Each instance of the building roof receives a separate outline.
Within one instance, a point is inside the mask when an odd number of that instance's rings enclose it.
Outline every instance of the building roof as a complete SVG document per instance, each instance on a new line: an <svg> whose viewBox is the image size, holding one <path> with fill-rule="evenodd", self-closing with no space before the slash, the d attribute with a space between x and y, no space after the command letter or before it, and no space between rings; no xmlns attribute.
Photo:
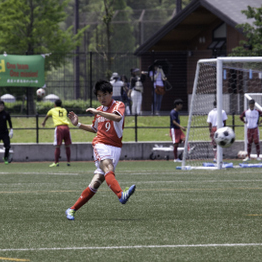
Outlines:
<svg viewBox="0 0 262 262"><path fill-rule="evenodd" d="M135 51L135 55L140 55L147 51L155 45L171 31L177 27L181 26L181 31L185 32L185 26L188 30L187 33L183 35L179 33L179 30L173 32L180 35L175 38L180 39L184 37L185 39L197 34L208 24L212 23L216 18L220 19L230 26L234 27L238 24L248 23L252 23L252 19L247 19L246 15L241 12L243 10L247 10L247 6L255 7L257 8L262 6L262 0L197 0L193 0L188 6L181 11L172 19L166 24L144 43ZM189 32L189 26L191 29Z"/></svg>

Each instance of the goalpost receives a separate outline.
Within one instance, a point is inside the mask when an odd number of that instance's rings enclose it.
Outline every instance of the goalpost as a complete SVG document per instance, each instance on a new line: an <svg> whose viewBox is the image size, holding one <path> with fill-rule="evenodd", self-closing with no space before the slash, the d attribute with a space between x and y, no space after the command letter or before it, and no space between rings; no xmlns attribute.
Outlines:
<svg viewBox="0 0 262 262"><path fill-rule="evenodd" d="M189 95L189 113L183 159L181 169L187 169L198 168L223 169L223 155L232 150L231 148L223 149L217 146L217 162L213 163L215 153L211 144L211 140L209 136L209 130L207 120L208 113L213 109L213 102L217 101L217 117L218 121L217 128L222 127L222 109L226 112L228 117L226 125L232 127L233 120L239 124L244 124L239 121L239 116L245 109L243 101L249 93L257 94L262 93L262 57L221 57L214 59L200 59L197 64L192 95ZM188 145L195 146L193 151L189 154L187 150ZM260 102L255 105L259 106ZM237 152L234 153L237 157Z"/></svg>

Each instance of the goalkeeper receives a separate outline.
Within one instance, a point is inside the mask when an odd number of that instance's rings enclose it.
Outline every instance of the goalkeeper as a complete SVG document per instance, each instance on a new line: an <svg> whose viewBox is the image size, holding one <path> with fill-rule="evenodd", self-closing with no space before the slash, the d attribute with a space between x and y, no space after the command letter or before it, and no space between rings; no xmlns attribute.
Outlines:
<svg viewBox="0 0 262 262"><path fill-rule="evenodd" d="M4 144L5 150L4 156L3 161L4 159L5 164L9 164L9 151L11 147L10 144L10 138L14 137L13 136L13 132L11 118L9 113L4 110L5 108L5 106L4 101L0 101L0 140L2 140ZM9 124L10 130L8 134L7 121Z"/></svg>

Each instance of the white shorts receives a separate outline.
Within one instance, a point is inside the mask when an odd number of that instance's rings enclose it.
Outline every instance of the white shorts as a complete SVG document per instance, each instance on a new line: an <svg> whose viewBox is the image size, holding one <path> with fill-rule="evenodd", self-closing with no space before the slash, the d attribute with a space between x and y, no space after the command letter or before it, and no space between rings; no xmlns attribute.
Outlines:
<svg viewBox="0 0 262 262"><path fill-rule="evenodd" d="M121 152L121 148L119 147L115 147L110 145L100 144L96 144L93 149L93 153L95 164L97 168L94 172L95 173L97 173L105 175L105 174L101 168L100 170L100 162L103 160L108 159L112 159L113 164L115 169L117 165L120 158Z"/></svg>

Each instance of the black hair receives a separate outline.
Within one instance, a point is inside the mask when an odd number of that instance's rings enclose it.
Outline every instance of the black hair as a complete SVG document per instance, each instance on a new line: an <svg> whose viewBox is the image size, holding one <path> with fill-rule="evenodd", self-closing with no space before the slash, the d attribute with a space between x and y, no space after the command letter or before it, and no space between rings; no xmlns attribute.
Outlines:
<svg viewBox="0 0 262 262"><path fill-rule="evenodd" d="M213 103L214 108L215 107L217 106L217 102L215 100Z"/></svg>
<svg viewBox="0 0 262 262"><path fill-rule="evenodd" d="M131 67L130 72L133 77L135 75L133 71L134 71L134 68L132 68Z"/></svg>
<svg viewBox="0 0 262 262"><path fill-rule="evenodd" d="M0 100L0 105L3 104L1 105L5 105L4 101Z"/></svg>
<svg viewBox="0 0 262 262"><path fill-rule="evenodd" d="M121 77L121 81L123 78L125 82L128 82L128 80L126 76L127 75L122 75Z"/></svg>
<svg viewBox="0 0 262 262"><path fill-rule="evenodd" d="M249 100L249 104L255 104L255 100L254 99L250 99L252 100Z"/></svg>
<svg viewBox="0 0 262 262"><path fill-rule="evenodd" d="M55 100L55 105L59 107L63 106L62 105L62 101L60 99L56 99L58 100Z"/></svg>
<svg viewBox="0 0 262 262"><path fill-rule="evenodd" d="M112 93L113 89L113 87L110 82L106 80L101 79L97 81L95 85L94 92L95 95L97 96L98 91L102 91L104 93Z"/></svg>
<svg viewBox="0 0 262 262"><path fill-rule="evenodd" d="M183 103L182 99L176 99L174 102L174 104L175 106L180 104L184 104Z"/></svg>

